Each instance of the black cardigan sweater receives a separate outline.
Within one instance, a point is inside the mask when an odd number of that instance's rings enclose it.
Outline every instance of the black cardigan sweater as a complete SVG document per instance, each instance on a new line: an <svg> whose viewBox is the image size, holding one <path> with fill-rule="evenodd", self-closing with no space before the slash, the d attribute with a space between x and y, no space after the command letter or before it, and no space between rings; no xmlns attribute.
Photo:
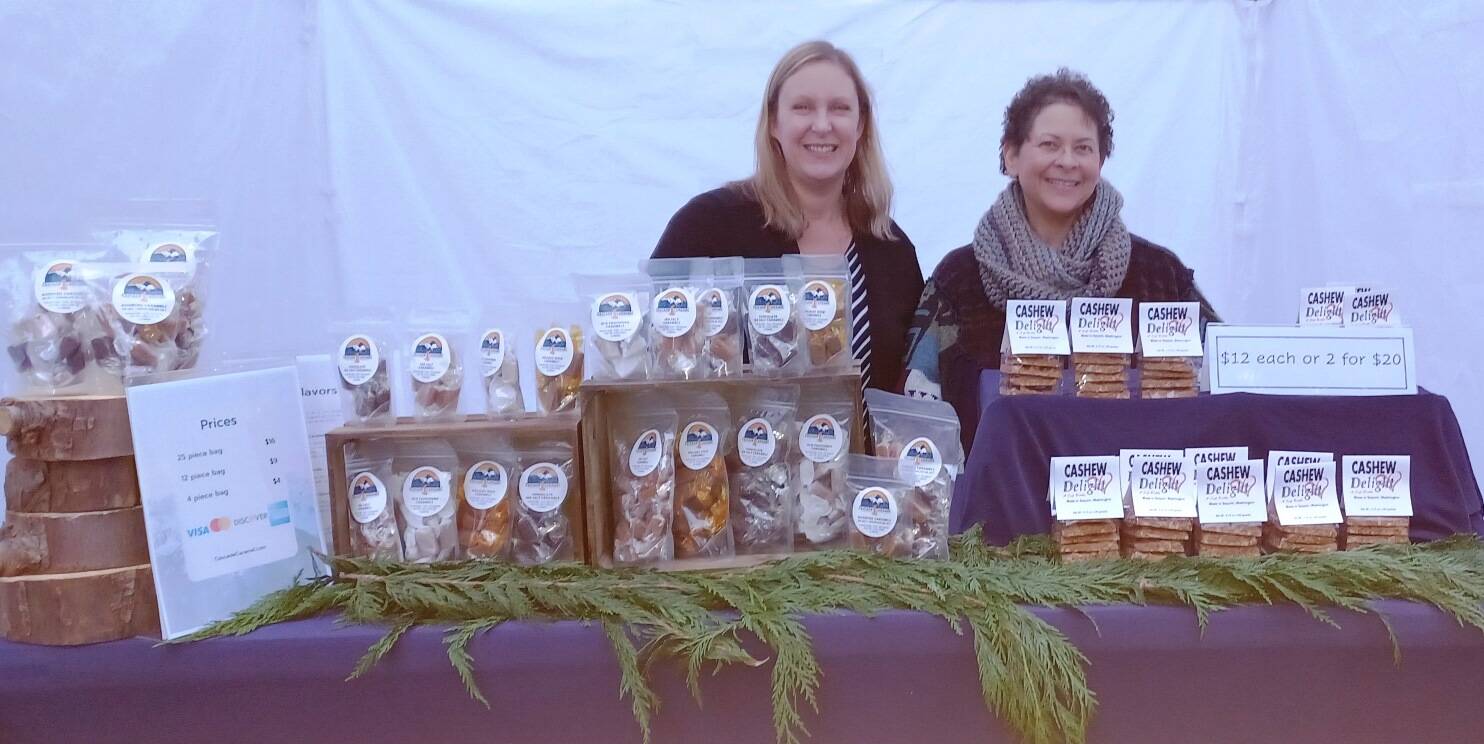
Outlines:
<svg viewBox="0 0 1484 744"><path fill-rule="evenodd" d="M924 283L913 244L894 221L891 226L896 239L884 241L868 233L854 236L865 279L871 332L872 387L900 392L906 349L906 332L911 323ZM765 226L761 204L731 188L723 187L695 196L672 217L651 257L707 257L775 258L799 252L797 242L775 229Z"/></svg>

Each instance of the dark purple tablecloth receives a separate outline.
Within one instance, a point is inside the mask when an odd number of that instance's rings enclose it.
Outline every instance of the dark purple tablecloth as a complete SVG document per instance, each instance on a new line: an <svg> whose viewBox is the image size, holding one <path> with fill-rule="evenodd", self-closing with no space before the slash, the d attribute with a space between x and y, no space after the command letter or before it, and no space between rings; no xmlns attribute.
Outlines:
<svg viewBox="0 0 1484 744"><path fill-rule="evenodd" d="M472 648L490 709L469 700L446 659L437 629L415 629L366 679L342 681L378 630L362 627L338 628L323 619L274 626L243 637L176 647L157 647L145 638L71 649L0 643L0 741L9 744L352 742L358 744L640 742L627 702L617 698L618 672L601 629L576 623L508 624L477 639ZM1268 741L1370 743L1479 741L1476 692L1484 682L1484 636L1427 607L1403 602L1380 602L1402 646L1402 663L1397 666L1380 619L1336 610L1339 629L1317 622L1295 607L1244 607L1217 614L1203 635L1188 608L1114 606L1075 610L1036 609L1039 616L1061 629L1090 659L1089 680L1101 703L1090 730L1089 742L1197 741L1216 744ZM995 743L1013 740L981 702L971 639L953 634L942 620L918 613L892 612L873 618L841 614L806 619L823 671L818 713L805 713L813 742ZM704 708L691 702L679 674L666 666L657 677L664 705L655 722L655 742L771 742L768 669L730 669L703 680Z"/></svg>
<svg viewBox="0 0 1484 744"><path fill-rule="evenodd" d="M1166 400L1097 400L1060 396L998 396L998 373L990 371L981 376L982 409L964 475L958 481L950 518L956 533L983 523L987 541L1003 545L1018 535L1048 533L1051 520L1046 498L1051 456L1117 455L1120 449L1247 446L1251 457L1264 460L1270 450L1330 451L1338 457L1349 454L1410 455L1414 514L1411 531L1413 540L1431 540L1458 533L1484 534L1480 492L1457 420L1446 397L1424 392L1411 396L1360 397L1235 394Z"/></svg>

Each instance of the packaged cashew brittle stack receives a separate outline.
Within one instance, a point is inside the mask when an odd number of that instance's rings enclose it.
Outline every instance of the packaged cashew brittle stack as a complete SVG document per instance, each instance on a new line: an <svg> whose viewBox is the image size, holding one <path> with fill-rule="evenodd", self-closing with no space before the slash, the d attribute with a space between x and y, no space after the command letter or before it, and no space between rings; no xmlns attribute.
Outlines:
<svg viewBox="0 0 1484 744"><path fill-rule="evenodd" d="M348 423L358 425L384 425L396 422L392 407L391 377L389 372L391 323L382 319L339 322L333 325L334 336L337 342L334 353L339 373L342 407L345 419Z"/></svg>
<svg viewBox="0 0 1484 744"><path fill-rule="evenodd" d="M1050 300L1009 300L1006 304L1006 324L1000 352L1000 395L1055 395L1060 391L1066 356L1071 354L1065 319L1066 302Z"/></svg>
<svg viewBox="0 0 1484 744"><path fill-rule="evenodd" d="M676 481L675 467L677 414L659 395L641 394L616 405L609 416L609 468L613 497L613 558L616 563L628 565L648 564L673 558L675 553L672 526Z"/></svg>
<svg viewBox="0 0 1484 744"><path fill-rule="evenodd" d="M570 511L579 501L576 497L577 481L574 443L567 440L554 440L532 447L522 447L519 454L520 476L518 483L518 501L515 505L515 524L512 545L513 560L524 565L535 565L574 558L576 536Z"/></svg>
<svg viewBox="0 0 1484 744"><path fill-rule="evenodd" d="M1133 351L1132 314L1132 300L1125 298L1072 298L1071 336L1073 380L1076 396L1090 398L1129 398L1129 380L1130 358Z"/></svg>
<svg viewBox="0 0 1484 744"><path fill-rule="evenodd" d="M1176 398L1193 397L1198 394L1203 351L1200 329L1200 302L1146 302L1139 305L1139 389L1141 398Z"/></svg>
<svg viewBox="0 0 1484 744"><path fill-rule="evenodd" d="M534 359L537 404L541 413L550 414L577 409L584 369L583 333L579 324L573 321L580 313L580 309L570 303L541 308L544 314L535 330Z"/></svg>
<svg viewBox="0 0 1484 744"><path fill-rule="evenodd" d="M646 274L650 277L653 294L649 318L649 341L651 345L653 376L659 379L698 379L708 376L710 364L705 358L706 331L699 305L700 296L709 286L712 270L708 259L675 258L671 259L652 259L644 263Z"/></svg>
<svg viewBox="0 0 1484 744"><path fill-rule="evenodd" d="M801 372L807 361L801 348L802 332L796 313L796 298L787 280L781 259L748 259L744 262L746 274L745 280L748 351L752 372L757 376L776 377L795 375Z"/></svg>
<svg viewBox="0 0 1484 744"><path fill-rule="evenodd" d="M460 545L465 555L473 559L509 559L513 528L515 452L507 442L502 441L490 446L459 448L459 459L463 466L462 485L462 498L457 517Z"/></svg>
<svg viewBox="0 0 1484 744"><path fill-rule="evenodd" d="M1120 557L1120 523L1125 515L1125 505L1121 485L1119 456L1053 456L1050 461L1048 492L1052 522L1052 536L1062 561L1076 561Z"/></svg>
<svg viewBox="0 0 1484 744"><path fill-rule="evenodd" d="M852 454L847 457L846 487L851 496L851 511L849 523L849 544L851 548L890 557L908 557L912 555L907 519L902 511L902 504L910 484L905 480L902 463L896 458Z"/></svg>
<svg viewBox="0 0 1484 744"><path fill-rule="evenodd" d="M586 299L589 309L588 352L586 356L587 378L598 381L647 379L650 373L651 353L649 347L649 335L646 325L650 295L649 279L640 274L626 275L575 275L573 279L580 295Z"/></svg>
<svg viewBox="0 0 1484 744"><path fill-rule="evenodd" d="M849 495L845 480L852 431L855 424L855 407L849 391L835 386L810 385L802 390L798 412L799 430L795 464L796 468L797 500L795 505L796 525L795 550L843 547L849 515Z"/></svg>
<svg viewBox="0 0 1484 744"><path fill-rule="evenodd" d="M404 560L415 563L427 563L452 560L458 557L459 540L456 518L459 499L457 479L458 459L456 451L447 441L439 439L398 442L394 461L397 513L402 526Z"/></svg>
<svg viewBox="0 0 1484 744"><path fill-rule="evenodd" d="M1309 462L1280 465L1273 470L1273 485L1269 500L1270 520L1264 525L1263 546L1266 552L1288 551L1306 553L1334 552L1339 548L1339 528L1343 518L1338 499L1335 461L1331 459L1323 462Z"/></svg>
<svg viewBox="0 0 1484 744"><path fill-rule="evenodd" d="M478 343L480 369L485 395L485 411L492 417L515 417L525 413L525 404L520 377L520 365L516 346L511 345L510 340L514 337L499 326L490 326L481 333Z"/></svg>
<svg viewBox="0 0 1484 744"><path fill-rule="evenodd" d="M851 298L848 267L844 255L784 255L783 264L797 299L797 314L804 333L809 368L819 370L848 368L853 362L850 337L852 320L850 316Z"/></svg>
<svg viewBox="0 0 1484 744"><path fill-rule="evenodd" d="M740 376L743 370L744 348L742 321L745 298L743 293L744 281L744 259L737 257L712 259L712 278L710 287L702 292L699 302L705 334L704 358L709 366L708 376L717 378Z"/></svg>
<svg viewBox="0 0 1484 744"><path fill-rule="evenodd" d="M947 559L949 547L949 514L956 476L962 470L964 458L958 418L951 405L945 402L911 398L869 388L865 393L866 408L870 413L872 438L877 456L897 459L909 486L900 503L905 519L906 539L911 557Z"/></svg>
<svg viewBox="0 0 1484 744"><path fill-rule="evenodd" d="M355 442L347 445L345 464L350 541L350 552L352 556L384 561L401 561L404 557L401 533L395 511L391 487L396 483L390 446L369 442Z"/></svg>
<svg viewBox="0 0 1484 744"><path fill-rule="evenodd" d="M433 311L413 314L408 320L403 348L405 364L412 392L414 418L423 421L451 421L460 419L459 406L465 374L464 347L471 336L468 316L453 312Z"/></svg>
<svg viewBox="0 0 1484 744"><path fill-rule="evenodd" d="M696 393L677 396L676 471L673 527L675 558L726 557L734 554L730 522L730 503L729 480L726 461L730 444L731 415L726 401L716 393Z"/></svg>
<svg viewBox="0 0 1484 744"><path fill-rule="evenodd" d="M113 251L99 245L0 246L0 276L4 276L9 326L7 350L20 382L19 388L30 394L47 396L113 392L120 387L116 375L100 367L97 359L113 359L115 354L101 314L103 309L93 304L91 292L83 279L81 264L116 259ZM93 350L95 342L101 345L101 355Z"/></svg>
<svg viewBox="0 0 1484 744"><path fill-rule="evenodd" d="M799 390L793 385L753 385L745 388L734 406L734 415L736 443L729 461L731 495L731 521L736 553L741 554L786 553L792 551L794 528L794 484L791 477L790 454L794 450L797 433L796 412Z"/></svg>

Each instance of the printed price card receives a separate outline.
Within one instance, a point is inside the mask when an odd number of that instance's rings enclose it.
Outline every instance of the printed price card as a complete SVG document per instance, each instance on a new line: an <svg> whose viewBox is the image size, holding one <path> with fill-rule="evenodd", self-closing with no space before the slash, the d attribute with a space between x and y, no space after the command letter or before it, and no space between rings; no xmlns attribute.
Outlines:
<svg viewBox="0 0 1484 744"><path fill-rule="evenodd" d="M1207 328L1206 361L1212 394L1247 392L1294 395L1386 395L1415 394L1417 389L1412 330L1404 327L1302 327L1212 325Z"/></svg>

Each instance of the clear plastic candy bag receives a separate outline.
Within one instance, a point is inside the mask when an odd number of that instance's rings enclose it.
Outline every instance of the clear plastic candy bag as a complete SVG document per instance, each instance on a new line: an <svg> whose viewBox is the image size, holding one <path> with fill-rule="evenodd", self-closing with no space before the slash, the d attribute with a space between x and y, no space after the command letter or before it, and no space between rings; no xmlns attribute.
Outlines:
<svg viewBox="0 0 1484 744"><path fill-rule="evenodd" d="M649 334L646 328L650 298L649 279L641 275L577 275L572 278L580 293L589 303L587 343L591 346L585 358L588 379L603 381L647 379L650 373L651 355L649 347Z"/></svg>
<svg viewBox="0 0 1484 744"><path fill-rule="evenodd" d="M1054 355L1028 354L1015 355L1005 351L1001 353L1001 362L1000 395L1056 395L1060 391L1065 361L1065 357Z"/></svg>
<svg viewBox="0 0 1484 744"><path fill-rule="evenodd" d="M159 263L102 263L81 265L81 272L90 287L98 325L90 330L93 336L90 351L101 367L122 378L193 368L207 330L204 315L205 265L203 257L188 265Z"/></svg>
<svg viewBox="0 0 1484 744"><path fill-rule="evenodd" d="M947 559L949 554L949 515L956 477L963 470L964 458L958 418L952 406L945 402L911 398L871 389L865 392L866 407L870 414L872 437L876 455L896 459L909 486L900 505L904 513L908 554L917 558Z"/></svg>
<svg viewBox="0 0 1484 744"><path fill-rule="evenodd" d="M802 332L796 313L796 297L786 278L781 259L747 259L745 284L748 351L752 371L755 375L767 377L791 376L801 372L806 363L801 347Z"/></svg>
<svg viewBox="0 0 1484 744"><path fill-rule="evenodd" d="M644 263L646 273L650 278L653 292L649 316L649 336L652 353L652 375L659 379L699 379L708 376L709 364L705 358L706 334L699 303L702 293L709 288L711 273L709 259L697 258L650 259Z"/></svg>
<svg viewBox="0 0 1484 744"><path fill-rule="evenodd" d="M673 528L675 557L680 558L705 557L727 557L734 554L730 526L729 482L726 461L730 442L731 418L726 401L713 392L679 396L676 408L678 426L676 441L677 458Z"/></svg>
<svg viewBox="0 0 1484 744"><path fill-rule="evenodd" d="M1094 398L1125 399L1130 398L1129 382L1130 355L1119 353L1099 353L1073 352L1072 357L1074 390L1077 397Z"/></svg>
<svg viewBox="0 0 1484 744"><path fill-rule="evenodd" d="M460 419L459 405L465 375L464 364L464 348L470 337L470 327L467 317L459 313L435 311L415 314L408 319L403 344L404 364L412 392L414 418L420 421L451 421Z"/></svg>
<svg viewBox="0 0 1484 744"><path fill-rule="evenodd" d="M638 395L616 407L610 417L609 431L610 447L609 469L611 476L613 499L613 555L615 562L627 565L647 564L674 558L674 540L671 532L675 491L675 444L677 421L676 412L656 395Z"/></svg>
<svg viewBox="0 0 1484 744"><path fill-rule="evenodd" d="M574 558L576 537L569 513L569 504L581 503L572 492L577 488L574 449L571 442L558 441L520 450L519 459L521 474L517 486L518 500L515 504L515 524L512 542L512 556L515 562L524 565L536 565Z"/></svg>
<svg viewBox="0 0 1484 744"><path fill-rule="evenodd" d="M834 388L807 388L802 391L798 411L798 443L795 462L797 491L795 550L834 548L844 545L850 508L845 480L855 409L854 403L847 391Z"/></svg>
<svg viewBox="0 0 1484 744"><path fill-rule="evenodd" d="M797 299L797 314L804 331L809 368L818 370L850 368L854 361L851 346L851 297L848 266L844 255L785 255L783 259L785 272Z"/></svg>
<svg viewBox="0 0 1484 744"><path fill-rule="evenodd" d="M404 560L414 563L427 563L452 560L458 557L459 543L456 517L460 496L458 492L460 485L455 475L458 469L458 454L448 442L438 439L398 442L394 460L397 513L402 526Z"/></svg>
<svg viewBox="0 0 1484 744"><path fill-rule="evenodd" d="M702 293L699 302L706 336L703 356L709 364L709 377L727 377L740 376L743 370L744 346L742 319L745 302L743 293L744 279L744 262L740 257L712 259L712 285Z"/></svg>
<svg viewBox="0 0 1484 744"><path fill-rule="evenodd" d="M901 463L896 458L876 457L852 453L847 459L846 489L851 496L851 511L848 523L850 548L890 557L905 557L911 555L907 521L901 507L910 484L903 480Z"/></svg>
<svg viewBox="0 0 1484 744"><path fill-rule="evenodd" d="M100 367L92 349L94 340L104 337L104 322L83 275L82 265L117 258L114 250L91 244L0 246L0 274L3 278L8 326L7 350L19 382L18 388L29 394L47 396L118 392L117 364L112 372ZM113 356L111 339L103 344L105 361Z"/></svg>
<svg viewBox="0 0 1484 744"><path fill-rule="evenodd" d="M479 341L480 367L485 395L485 410L490 416L507 417L519 416L525 412L525 404L520 378L520 366L516 348L510 345L507 334L501 328L488 328L481 335Z"/></svg>
<svg viewBox="0 0 1484 744"><path fill-rule="evenodd" d="M340 379L342 408L346 422L358 425L388 425L396 422L392 407L391 377L389 371L389 356L392 325L386 320L363 320L337 323L333 326L333 335L337 342L334 352Z"/></svg>
<svg viewBox="0 0 1484 744"><path fill-rule="evenodd" d="M514 450L507 446L460 449L459 456L462 467L462 497L457 518L461 549L466 556L473 559L508 559L512 542L514 502L513 498L516 461Z"/></svg>
<svg viewBox="0 0 1484 744"><path fill-rule="evenodd" d="M391 490L396 483L390 447L371 443L358 442L346 445L348 451L345 459L350 547L351 556L383 561L400 561L404 559L403 543L394 505L396 501Z"/></svg>
<svg viewBox="0 0 1484 744"><path fill-rule="evenodd" d="M795 486L790 461L797 434L796 412L799 392L796 386L775 385L771 386L749 386L744 392L735 410L735 446L729 460L732 531L736 553L741 554L770 554L791 552L793 547Z"/></svg>

